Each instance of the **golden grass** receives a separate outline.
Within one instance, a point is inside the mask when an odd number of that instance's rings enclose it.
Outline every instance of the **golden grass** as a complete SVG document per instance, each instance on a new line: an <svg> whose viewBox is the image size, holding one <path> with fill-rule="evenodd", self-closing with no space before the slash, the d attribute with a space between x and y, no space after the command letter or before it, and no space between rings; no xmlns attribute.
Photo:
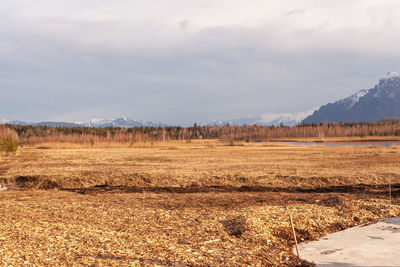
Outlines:
<svg viewBox="0 0 400 267"><path fill-rule="evenodd" d="M214 141L198 141L188 144L184 142L135 144L135 146L116 144L99 146L57 145L41 145L37 147L21 147L17 154L4 158L0 163L0 177L7 178L11 183L17 176L36 176L40 179L49 179L57 182L60 187L88 187L102 184L132 186L172 186L176 187L225 185L235 186L311 187L356 184L362 183L373 184L386 184L389 179L398 179L400 171L400 147L333 147L315 146L309 147L254 145L245 144L230 146Z"/></svg>
<svg viewBox="0 0 400 267"><path fill-rule="evenodd" d="M300 263L291 252L292 239L288 216L294 214L296 231L300 240L310 240L351 226L373 222L381 218L400 215L397 186L393 193L394 201L390 206L385 189L388 179L398 186L400 170L400 147L333 147L315 146L309 147L252 145L237 143L231 146L215 141L192 141L192 143L180 142L128 144L97 144L93 146L62 144L41 144L37 146L24 146L14 155L0 157L0 183L10 189L0 193L0 265L36 265L63 266L79 265L108 266L112 265L149 266L221 265L292 266ZM206 188L225 185L228 190L197 193L155 192L128 193L124 186L147 188L155 187ZM56 188L85 188L111 184L109 192L99 187L84 191L64 191ZM348 185L349 192L329 191L330 186ZM228 192L234 188L262 189L258 192ZM366 191L351 190L352 185L364 183ZM37 190L48 185L50 180L56 184L55 190ZM29 182L17 182L20 176L36 178ZM384 184L376 189L367 185ZM300 188L310 188L310 192L302 192ZM321 193L320 189L326 189L328 193Z"/></svg>

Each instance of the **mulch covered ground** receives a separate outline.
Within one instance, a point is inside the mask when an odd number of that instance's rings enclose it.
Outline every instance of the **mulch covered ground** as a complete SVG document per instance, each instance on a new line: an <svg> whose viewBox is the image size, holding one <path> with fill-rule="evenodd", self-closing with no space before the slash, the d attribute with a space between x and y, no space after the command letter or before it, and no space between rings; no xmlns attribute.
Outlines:
<svg viewBox="0 0 400 267"><path fill-rule="evenodd" d="M394 189L392 206L388 202L386 188L359 185L345 190L334 188L317 189L304 192L300 189L271 190L256 188L189 188L185 189L157 188L149 189L103 186L77 190L72 188L47 190L26 189L18 188L0 192L0 265L66 265L119 266L123 265L172 266L213 266L228 265L283 266L308 265L304 262L300 262L292 252L293 239L288 216L293 215L297 237L299 241L316 239L326 234L357 225L374 222L381 218L400 215L400 208L397 204L398 192Z"/></svg>

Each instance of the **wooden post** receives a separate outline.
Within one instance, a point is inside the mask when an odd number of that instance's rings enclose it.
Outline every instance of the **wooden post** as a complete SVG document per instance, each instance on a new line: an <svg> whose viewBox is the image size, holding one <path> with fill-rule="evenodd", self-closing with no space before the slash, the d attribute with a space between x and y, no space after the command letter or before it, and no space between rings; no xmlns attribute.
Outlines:
<svg viewBox="0 0 400 267"><path fill-rule="evenodd" d="M391 180L389 177L389 203L392 204L392 200L391 187Z"/></svg>
<svg viewBox="0 0 400 267"><path fill-rule="evenodd" d="M292 216L290 213L290 221L293 233L295 244L296 251L297 253L297 257L300 258L299 252L298 248L296 235L293 222Z"/></svg>

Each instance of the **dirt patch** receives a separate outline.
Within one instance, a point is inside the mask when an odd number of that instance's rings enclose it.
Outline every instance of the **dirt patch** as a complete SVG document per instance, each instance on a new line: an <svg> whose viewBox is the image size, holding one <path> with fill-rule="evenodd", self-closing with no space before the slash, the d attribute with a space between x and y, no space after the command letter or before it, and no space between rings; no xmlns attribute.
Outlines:
<svg viewBox="0 0 400 267"><path fill-rule="evenodd" d="M241 237L241 236L246 230L246 221L244 217L240 216L237 217L232 219L221 221L221 223L223 226L225 230L229 235L237 237Z"/></svg>
<svg viewBox="0 0 400 267"><path fill-rule="evenodd" d="M61 188L64 190L84 194L109 193L132 193L143 192L166 193L188 193L231 192L274 192L297 193L339 193L348 194L371 195L388 195L388 188L384 185L365 185L361 184L359 185L320 187L311 188L293 187L286 188L278 187L250 186L242 186L238 187L232 186L200 186L178 187L154 187L150 186L146 187L130 186L97 185L92 187L80 188ZM321 205L334 207L342 205L342 198L338 196L333 196L317 201ZM395 198L400 195L400 184L394 184L392 187L392 196ZM299 201L305 202L308 200L299 198Z"/></svg>
<svg viewBox="0 0 400 267"><path fill-rule="evenodd" d="M38 185L39 181L39 178L36 176L18 176L20 177L16 177L15 180L16 185L23 188L34 188Z"/></svg>
<svg viewBox="0 0 400 267"><path fill-rule="evenodd" d="M44 149L51 149L51 147L45 146L39 146L35 149L43 150Z"/></svg>
<svg viewBox="0 0 400 267"><path fill-rule="evenodd" d="M322 199L323 200L318 200L317 199L316 204L325 206L330 207L338 207L343 205L344 201L345 200L341 197L337 196L330 196L330 197Z"/></svg>
<svg viewBox="0 0 400 267"><path fill-rule="evenodd" d="M34 176L20 176L15 178L15 184L19 187L25 189L41 189L45 190L52 189L60 187L59 186L58 182L49 178Z"/></svg>
<svg viewBox="0 0 400 267"><path fill-rule="evenodd" d="M58 182L55 181L51 179L44 179L38 184L38 188L41 189L47 190L57 188L59 188L59 186Z"/></svg>

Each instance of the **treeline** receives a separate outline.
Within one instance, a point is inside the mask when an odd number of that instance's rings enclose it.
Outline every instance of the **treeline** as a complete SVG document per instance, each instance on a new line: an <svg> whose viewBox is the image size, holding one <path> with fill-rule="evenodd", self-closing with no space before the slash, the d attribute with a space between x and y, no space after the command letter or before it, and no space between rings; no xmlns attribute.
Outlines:
<svg viewBox="0 0 400 267"><path fill-rule="evenodd" d="M391 119L378 122L360 123L326 123L320 124L300 125L292 127L283 126L260 126L256 125L234 126L227 125L223 126L199 126L195 124L193 127L143 127L121 128L116 127L102 128L76 127L60 127L7 125L0 127L0 133L12 134L17 137L20 143L33 144L47 142L67 142L80 143L113 142L130 143L152 141L184 140L201 139L220 139L224 140L265 141L270 139L283 138L309 138L342 137L389 136L400 136L400 120Z"/></svg>

